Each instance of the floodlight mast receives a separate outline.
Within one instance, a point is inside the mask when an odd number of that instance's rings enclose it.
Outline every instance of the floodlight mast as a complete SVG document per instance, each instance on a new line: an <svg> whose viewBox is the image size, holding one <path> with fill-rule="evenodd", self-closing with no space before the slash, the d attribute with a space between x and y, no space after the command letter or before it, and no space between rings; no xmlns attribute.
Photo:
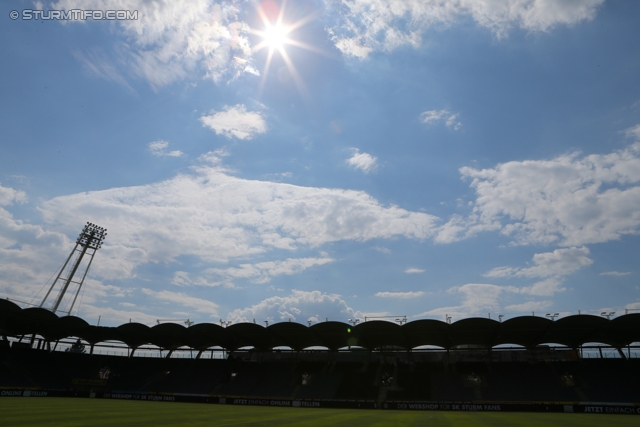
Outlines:
<svg viewBox="0 0 640 427"><path fill-rule="evenodd" d="M74 298L69 309L66 313L70 315L72 311L91 265L95 254L102 244L107 234L105 228L100 227L93 223L87 222L77 239L75 247L71 252L41 303L39 307L43 308L49 296L59 282L62 281L58 295L51 309L52 313L56 313L69 287L70 283L74 283L78 285ZM85 255L89 256L90 258L80 281L72 281L80 266ZM79 252L76 259L66 277L62 276L75 252Z"/></svg>

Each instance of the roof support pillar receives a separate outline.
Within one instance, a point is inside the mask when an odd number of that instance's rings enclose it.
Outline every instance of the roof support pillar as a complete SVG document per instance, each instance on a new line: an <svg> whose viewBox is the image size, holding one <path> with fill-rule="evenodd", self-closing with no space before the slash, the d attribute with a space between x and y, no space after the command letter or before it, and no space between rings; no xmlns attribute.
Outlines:
<svg viewBox="0 0 640 427"><path fill-rule="evenodd" d="M623 351L621 347L616 347L617 350L623 360L626 360L627 358Z"/></svg>

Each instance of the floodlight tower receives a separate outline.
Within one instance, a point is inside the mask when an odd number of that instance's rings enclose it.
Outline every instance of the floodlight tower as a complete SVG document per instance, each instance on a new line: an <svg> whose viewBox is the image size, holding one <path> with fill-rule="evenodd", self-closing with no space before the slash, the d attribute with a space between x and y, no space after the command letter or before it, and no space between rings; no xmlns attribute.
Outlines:
<svg viewBox="0 0 640 427"><path fill-rule="evenodd" d="M93 223L87 222L76 241L76 245L63 265L39 307L44 307L46 300L57 285L59 288L58 296L50 309L53 313L56 313L71 283L77 284L78 286L69 310L64 312L70 315L74 305L82 287L96 252L101 246L107 234L105 228L100 227ZM84 272L80 281L73 280L86 254L89 259L88 263L85 263ZM75 261L70 265L71 258L77 253ZM69 269L66 268L69 264Z"/></svg>

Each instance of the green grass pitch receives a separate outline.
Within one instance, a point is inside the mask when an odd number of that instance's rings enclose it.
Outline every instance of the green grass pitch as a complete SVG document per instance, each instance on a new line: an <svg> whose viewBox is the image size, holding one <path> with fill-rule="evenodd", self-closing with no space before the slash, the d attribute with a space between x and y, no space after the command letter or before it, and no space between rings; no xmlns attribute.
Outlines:
<svg viewBox="0 0 640 427"><path fill-rule="evenodd" d="M284 408L188 403L126 401L100 399L54 398L0 398L0 426L208 426L347 426L351 427L368 426L540 426L548 427L631 426L640 426L640 417L632 415L519 413L440 412L333 409L299 408Z"/></svg>

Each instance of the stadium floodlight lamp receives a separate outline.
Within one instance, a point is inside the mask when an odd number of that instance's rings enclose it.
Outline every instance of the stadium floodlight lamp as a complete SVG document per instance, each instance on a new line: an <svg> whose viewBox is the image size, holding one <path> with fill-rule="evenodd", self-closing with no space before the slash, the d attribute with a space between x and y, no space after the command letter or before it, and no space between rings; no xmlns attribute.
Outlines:
<svg viewBox="0 0 640 427"><path fill-rule="evenodd" d="M611 316L615 315L615 312L603 312L602 311L601 316L606 317L607 317L608 320L610 320Z"/></svg>
<svg viewBox="0 0 640 427"><path fill-rule="evenodd" d="M266 320L264 322L266 326L267 328L268 326L269 322L270 321Z"/></svg>
<svg viewBox="0 0 640 427"><path fill-rule="evenodd" d="M357 323L361 322L359 321L361 320L357 318L355 319L348 319L348 322L352 324L355 327Z"/></svg>
<svg viewBox="0 0 640 427"><path fill-rule="evenodd" d="M312 322L312 320L308 320L307 322L309 327L311 326Z"/></svg>
<svg viewBox="0 0 640 427"><path fill-rule="evenodd" d="M552 321L556 320L554 319L559 316L559 313L552 314L548 313L544 316L549 317Z"/></svg>

